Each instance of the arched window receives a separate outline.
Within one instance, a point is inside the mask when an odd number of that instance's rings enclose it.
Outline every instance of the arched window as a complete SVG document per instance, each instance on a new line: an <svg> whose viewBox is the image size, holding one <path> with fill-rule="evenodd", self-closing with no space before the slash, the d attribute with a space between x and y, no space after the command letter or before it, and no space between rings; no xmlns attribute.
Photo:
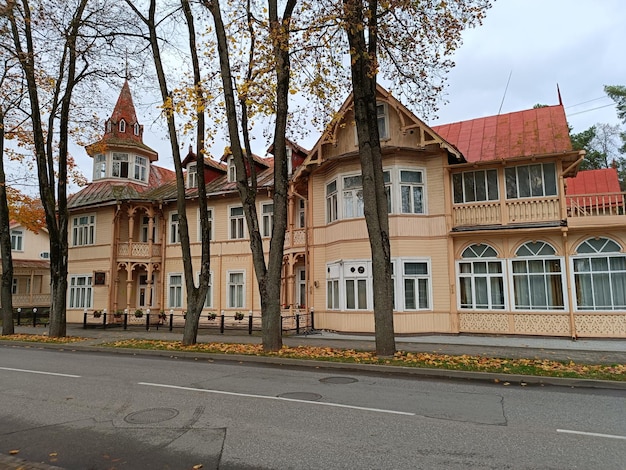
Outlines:
<svg viewBox="0 0 626 470"><path fill-rule="evenodd" d="M576 254L573 258L573 266L576 294L577 310L626 310L626 256L621 251L620 245L611 239L605 238L594 238L585 240L577 247Z"/></svg>
<svg viewBox="0 0 626 470"><path fill-rule="evenodd" d="M134 135L139 136L140 132L140 125L137 123L135 123L133 127L134 131Z"/></svg>
<svg viewBox="0 0 626 470"><path fill-rule="evenodd" d="M112 124L111 120L108 120L106 124L106 129L107 133L111 133L112 131Z"/></svg>
<svg viewBox="0 0 626 470"><path fill-rule="evenodd" d="M126 129L126 123L124 119L121 119L119 123L119 132L124 133L125 133Z"/></svg>
<svg viewBox="0 0 626 470"><path fill-rule="evenodd" d="M526 243L518 248L515 259L511 261L514 293L514 308L520 310L564 310L564 284L562 264L561 259L556 257L555 249L550 245L541 241Z"/></svg>
<svg viewBox="0 0 626 470"><path fill-rule="evenodd" d="M497 258L497 251L490 246L483 244L474 244L466 248L462 254L462 260L457 262L457 268L459 279L459 303L460 309L494 309L501 310L505 308L504 282L502 261Z"/></svg>

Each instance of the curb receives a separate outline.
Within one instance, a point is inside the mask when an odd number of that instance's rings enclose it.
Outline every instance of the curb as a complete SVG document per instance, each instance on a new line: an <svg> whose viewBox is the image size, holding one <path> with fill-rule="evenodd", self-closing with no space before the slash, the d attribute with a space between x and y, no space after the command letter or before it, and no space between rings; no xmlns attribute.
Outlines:
<svg viewBox="0 0 626 470"><path fill-rule="evenodd" d="M429 378L476 381L506 386L513 383L523 386L529 385L540 386L546 385L563 387L620 390L626 390L626 381L617 381L590 379L552 377L528 375L481 372L383 365L377 364L361 364L264 356L207 353L120 348L114 348L67 343L63 344L10 341L0 343L1 344L32 348L92 352L141 356L153 356L177 359L194 360L208 360L212 362L233 362L328 370L339 370L347 372L393 375L402 377Z"/></svg>

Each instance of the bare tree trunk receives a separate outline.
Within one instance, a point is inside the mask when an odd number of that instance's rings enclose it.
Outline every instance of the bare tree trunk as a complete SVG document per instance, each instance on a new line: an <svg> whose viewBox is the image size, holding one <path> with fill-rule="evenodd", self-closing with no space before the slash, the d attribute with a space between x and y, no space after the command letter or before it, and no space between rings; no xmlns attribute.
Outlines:
<svg viewBox="0 0 626 470"><path fill-rule="evenodd" d="M13 316L12 291L13 267L11 248L10 225L9 213L7 200L6 179L4 168L4 113L0 109L0 214L0 253L2 257L2 273L0 289L0 303L2 307L2 335L10 335L14 333Z"/></svg>
<svg viewBox="0 0 626 470"><path fill-rule="evenodd" d="M355 115L362 174L365 218L369 236L372 257L374 310L376 349L377 354L381 356L392 356L396 351L393 321L393 285L392 280L387 198L384 184L382 160L377 118L376 89L376 71L377 67L376 46L376 18L377 0L368 1L367 28L363 27L365 23L361 0L344 0L346 19L346 28L351 54L351 68Z"/></svg>

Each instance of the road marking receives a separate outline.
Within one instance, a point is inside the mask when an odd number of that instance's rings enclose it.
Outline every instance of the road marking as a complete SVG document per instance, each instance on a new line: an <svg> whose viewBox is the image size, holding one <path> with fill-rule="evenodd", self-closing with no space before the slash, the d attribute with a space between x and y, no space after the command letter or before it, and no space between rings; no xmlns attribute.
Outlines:
<svg viewBox="0 0 626 470"><path fill-rule="evenodd" d="M304 400L270 396L231 392L217 390L203 389L163 384L139 382L138 385L143 385L156 387L176 389L179 390L192 391L216 394L262 399L294 402L315 405L334 407L351 409L374 412L410 416L415 416L415 413L373 408L323 402L319 402Z"/></svg>
<svg viewBox="0 0 626 470"><path fill-rule="evenodd" d="M560 433L576 434L589 436L609 438L626 440L626 436L613 435L589 432L560 429L555 430Z"/></svg>
<svg viewBox="0 0 626 470"><path fill-rule="evenodd" d="M21 372L32 373L36 374L49 375L65 377L75 378L79 378L82 377L78 375L66 374L49 372L41 371L30 370L11 368L4 367L0 367L0 370L14 371Z"/></svg>

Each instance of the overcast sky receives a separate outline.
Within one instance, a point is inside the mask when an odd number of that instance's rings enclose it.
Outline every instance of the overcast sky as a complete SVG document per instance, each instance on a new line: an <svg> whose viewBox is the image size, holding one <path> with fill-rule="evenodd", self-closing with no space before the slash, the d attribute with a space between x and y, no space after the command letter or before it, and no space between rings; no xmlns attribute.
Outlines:
<svg viewBox="0 0 626 470"><path fill-rule="evenodd" d="M448 76L447 103L438 113L439 118L429 124L442 124L497 114L502 103L501 114L527 109L538 103L551 105L558 104L557 85L558 84L568 120L575 132L581 132L597 122L618 124L614 103L604 94L603 85L626 85L626 0L495 0L482 26L465 32L462 46L455 55L456 66Z"/></svg>
<svg viewBox="0 0 626 470"><path fill-rule="evenodd" d="M575 132L580 132L597 123L618 124L614 103L604 94L603 85L626 85L626 24L626 0L496 0L489 11L483 25L465 32L463 36L463 44L454 57L457 66L449 73L445 99L449 102L440 108L437 119L425 120L431 125L455 122L499 114L528 109L539 103L550 105L558 104L557 83L560 89L568 120ZM159 166L174 168L169 143L163 139L163 130L149 122L151 117L145 115L147 103L137 93L138 89L131 84L139 120L146 125L144 142L159 152ZM90 181L92 161L81 147L76 150L77 161ZM305 148L312 148L320 134L313 132L309 137L298 142ZM261 138L255 141L253 151L262 155L268 147ZM220 156L225 144L219 141L211 151L215 156ZM101 113L109 117L115 103L111 103ZM188 137L183 139L183 148L189 144Z"/></svg>

